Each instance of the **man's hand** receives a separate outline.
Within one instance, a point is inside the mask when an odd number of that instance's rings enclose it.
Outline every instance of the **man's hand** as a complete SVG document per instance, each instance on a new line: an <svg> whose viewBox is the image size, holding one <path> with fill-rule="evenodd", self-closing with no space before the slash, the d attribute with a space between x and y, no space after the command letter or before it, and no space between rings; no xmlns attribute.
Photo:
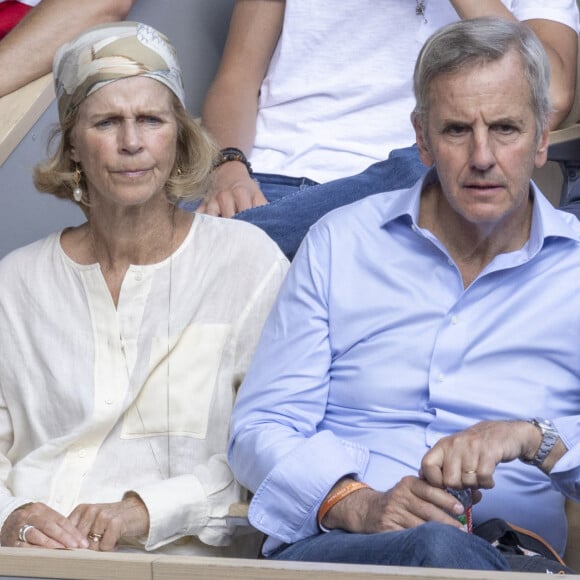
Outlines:
<svg viewBox="0 0 580 580"><path fill-rule="evenodd" d="M423 458L421 469L422 476L435 487L472 488L492 488L494 484L493 474L498 463L511 461L518 458L527 459L533 457L541 442L541 432L533 425L526 421L483 421L465 430L440 439Z"/></svg>
<svg viewBox="0 0 580 580"><path fill-rule="evenodd" d="M1 545L13 547L37 547L53 549L64 549L87 548L89 544L85 535L80 532L68 519L43 503L31 503L18 508L8 516L1 530ZM26 542L22 542L19 538L19 531L25 525L34 526L26 531Z"/></svg>
<svg viewBox="0 0 580 580"><path fill-rule="evenodd" d="M124 499L118 502L105 504L82 504L76 507L69 516L69 520L89 542L89 548L96 551L113 551L121 537L137 537L147 534L149 530L149 516L147 508L141 499L136 494L127 494Z"/></svg>
<svg viewBox="0 0 580 580"><path fill-rule="evenodd" d="M214 170L210 187L207 197L198 208L196 212L228 218L242 211L268 203L257 183L249 174L244 164L236 161L229 161Z"/></svg>
<svg viewBox="0 0 580 580"><path fill-rule="evenodd" d="M373 533L411 528L429 521L435 521L448 524L458 528L462 527L455 517L449 513L460 515L464 510L460 502L450 494L414 476L407 476L391 489L386 492L379 492L368 488L358 490L350 494L333 506L322 520L322 525L329 529L339 528L353 533Z"/></svg>

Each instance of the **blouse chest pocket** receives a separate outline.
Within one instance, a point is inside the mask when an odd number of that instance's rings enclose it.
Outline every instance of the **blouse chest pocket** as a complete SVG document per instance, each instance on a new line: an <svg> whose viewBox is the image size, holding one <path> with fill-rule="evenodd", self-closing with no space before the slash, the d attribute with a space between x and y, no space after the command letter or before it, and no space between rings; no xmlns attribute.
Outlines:
<svg viewBox="0 0 580 580"><path fill-rule="evenodd" d="M224 349L230 330L230 324L194 324L185 328L183 334L168 341L167 337L155 337L152 344L149 368L145 381L137 397L124 415L122 434L122 438L136 438L161 434L179 435L202 439L206 437L210 407L217 382Z"/></svg>

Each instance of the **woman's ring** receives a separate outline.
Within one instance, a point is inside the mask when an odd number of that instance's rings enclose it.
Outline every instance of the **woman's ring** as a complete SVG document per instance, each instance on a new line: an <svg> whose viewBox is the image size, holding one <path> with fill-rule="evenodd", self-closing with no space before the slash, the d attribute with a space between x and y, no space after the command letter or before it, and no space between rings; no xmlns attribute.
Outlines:
<svg viewBox="0 0 580 580"><path fill-rule="evenodd" d="M27 543L26 535L29 530L34 528L34 526L29 524L23 524L25 525L21 526L18 532L18 538L21 542L26 543Z"/></svg>
<svg viewBox="0 0 580 580"><path fill-rule="evenodd" d="M103 534L99 534L92 532L90 532L87 537L88 537L89 540L96 543L100 541L103 536Z"/></svg>
<svg viewBox="0 0 580 580"><path fill-rule="evenodd" d="M466 475L471 475L476 474L476 471L478 470L469 470L462 472Z"/></svg>

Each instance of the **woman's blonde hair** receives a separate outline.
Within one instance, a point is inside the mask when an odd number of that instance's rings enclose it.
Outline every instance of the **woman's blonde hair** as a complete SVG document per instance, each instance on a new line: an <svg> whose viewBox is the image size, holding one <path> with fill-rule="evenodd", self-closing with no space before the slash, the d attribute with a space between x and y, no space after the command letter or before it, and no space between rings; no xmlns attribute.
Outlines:
<svg viewBox="0 0 580 580"><path fill-rule="evenodd" d="M166 194L169 200L173 202L184 199L195 199L203 196L207 189L211 172L218 154L217 146L205 130L188 112L183 106L177 96L172 93L172 103L177 125L176 153L174 166L166 185ZM78 119L78 108L73 108L65 116L60 126L53 129L49 141L49 150L56 144L55 152L34 168L34 184L39 191L51 194L59 198L73 200L72 192L76 185L75 172L77 165L71 158L71 134ZM85 192L87 187L83 174L79 185ZM79 203L82 207L87 205L86 195Z"/></svg>

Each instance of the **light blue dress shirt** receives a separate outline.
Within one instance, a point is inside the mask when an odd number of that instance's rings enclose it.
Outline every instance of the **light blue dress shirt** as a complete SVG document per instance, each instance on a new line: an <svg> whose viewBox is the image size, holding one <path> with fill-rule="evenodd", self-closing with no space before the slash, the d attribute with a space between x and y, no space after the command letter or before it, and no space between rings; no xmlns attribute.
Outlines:
<svg viewBox="0 0 580 580"><path fill-rule="evenodd" d="M568 450L549 476L518 460L497 466L494 489L483 491L483 500L473 508L475 523L499 516L543 535L562 553L567 533L563 495L580 498L580 224L575 217L553 208L535 186L530 239L520 250L497 256L465 290L460 272L444 246L432 233L418 226L421 181L413 189L375 195L328 214L311 229L295 259L268 320L252 364L241 389L233 415L229 459L236 477L255 494L249 510L252 524L270 536L265 548L266 554L282 543L292 543L318 532L315 516L322 500L337 480L350 473L378 490L388 490L406 475L417 475L421 459L439 438L483 420L526 419L536 416L553 419Z"/></svg>

